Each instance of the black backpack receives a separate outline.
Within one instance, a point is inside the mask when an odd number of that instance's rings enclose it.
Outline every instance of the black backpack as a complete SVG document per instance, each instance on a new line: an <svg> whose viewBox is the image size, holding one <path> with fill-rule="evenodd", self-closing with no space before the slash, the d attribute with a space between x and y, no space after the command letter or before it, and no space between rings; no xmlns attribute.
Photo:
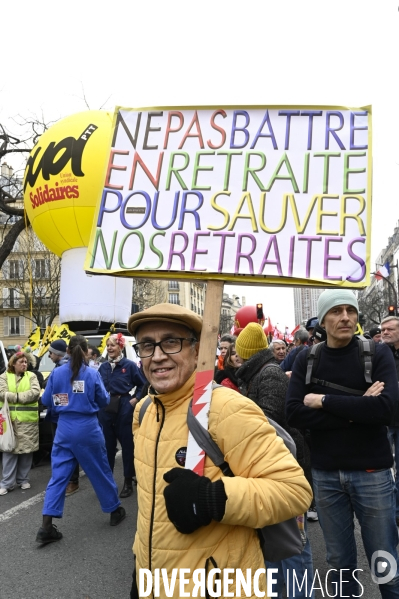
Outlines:
<svg viewBox="0 0 399 599"><path fill-rule="evenodd" d="M319 357L325 342L321 342L310 347L307 358L307 367L305 384L307 385L316 384L327 387L329 387L355 395L364 395L364 390L353 389L322 380L314 376L317 368ZM368 384L372 385L372 362L375 351L375 343L372 339L368 339L362 336L357 337L360 360L364 367L364 374L365 380Z"/></svg>

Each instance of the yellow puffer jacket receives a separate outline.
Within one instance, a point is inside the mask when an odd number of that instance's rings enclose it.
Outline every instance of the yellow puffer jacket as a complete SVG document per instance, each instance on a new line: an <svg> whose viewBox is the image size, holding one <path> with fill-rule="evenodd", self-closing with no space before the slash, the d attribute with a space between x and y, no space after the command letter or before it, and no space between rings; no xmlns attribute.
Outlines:
<svg viewBox="0 0 399 599"><path fill-rule="evenodd" d="M148 407L140 427L138 421L141 402L136 406L133 424L135 447L135 464L138 483L138 501L139 507L137 529L133 550L136 557L137 578L141 567L150 570L166 567L170 581L173 568L188 568L192 570L204 568L240 568L245 575L246 569L265 568L256 528L282 521L302 513L310 506L312 496L310 487L301 469L256 404L232 390L222 387L213 390L209 421L209 432L223 453L236 478L224 477L219 469L206 457L204 474L213 481L223 479L227 500L224 518L220 523L215 521L189 535L179 533L168 519L163 493L166 483L163 479L164 473L179 465L177 458L187 446L188 428L186 424L188 405L193 395L195 372L183 387L175 392L152 397L154 403ZM258 587L266 592L266 578L261 576ZM161 578L160 597L166 597ZM178 579L174 596L179 597ZM230 574L234 581L231 590L235 590L235 576ZM184 588L189 592L192 587L188 585Z"/></svg>

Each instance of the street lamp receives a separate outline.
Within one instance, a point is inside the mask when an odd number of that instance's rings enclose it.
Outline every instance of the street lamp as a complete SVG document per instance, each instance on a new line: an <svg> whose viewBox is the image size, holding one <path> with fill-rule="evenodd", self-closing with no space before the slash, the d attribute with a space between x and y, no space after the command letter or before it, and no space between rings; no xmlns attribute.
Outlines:
<svg viewBox="0 0 399 599"><path fill-rule="evenodd" d="M397 292L394 286L388 278L384 276L379 273L375 272L371 272L370 274L375 275L385 280L392 289L394 294L395 308L395 314L396 316L398 305L398 303ZM397 265L393 267L396 267L397 269Z"/></svg>

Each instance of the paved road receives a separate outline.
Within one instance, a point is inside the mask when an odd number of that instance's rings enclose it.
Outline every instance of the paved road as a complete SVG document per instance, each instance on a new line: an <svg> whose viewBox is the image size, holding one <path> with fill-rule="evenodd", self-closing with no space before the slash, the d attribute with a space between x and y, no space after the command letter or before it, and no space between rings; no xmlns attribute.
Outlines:
<svg viewBox="0 0 399 599"><path fill-rule="evenodd" d="M134 535L137 510L136 492L129 498L121 501L127 512L127 518L117 527L109 527L109 515L102 512L92 487L86 476L81 477L79 492L70 497L66 498L64 516L60 521L54 520L65 537L61 541L41 547L35 541L37 531L40 526L44 492L50 476L50 464L48 460L43 465L31 471L32 488L26 492L19 489L0 497L0 599L129 599L133 562L131 549ZM123 480L120 455L116 457L115 478L120 488Z"/></svg>
<svg viewBox="0 0 399 599"><path fill-rule="evenodd" d="M328 568L325 558L325 545L321 529L318 523L308 523L308 532L312 548L314 568L317 572L320 578L320 582L316 579L315 589L320 586L322 590L315 590L315 599L328 598L327 590L332 597L336 591L333 587L326 587L326 576ZM364 570L359 574L358 579L364 588L362 596L365 599L382 599L377 586L372 582L368 565L362 543L360 532L360 528L356 525L355 530L355 535L357 543L358 555L358 568Z"/></svg>
<svg viewBox="0 0 399 599"><path fill-rule="evenodd" d="M81 477L79 492L66 499L64 517L57 524L65 537L59 542L45 546L38 546L35 542L35 537L40 524L44 493L50 474L50 464L48 459L41 466L32 470L31 477L32 488L27 491L16 490L0 498L0 599L128 599L133 565L131 548L134 536L137 511L136 493L122 502L127 512L127 518L115 528L109 526L109 516L102 513L96 497L87 477ZM319 523L309 523L309 534L313 548L314 566L320 577L322 590L316 591L316 599L328 597L325 582L327 567L325 560L325 548ZM378 599L380 595L377 587L371 580L360 537L360 531L356 529L359 554L359 567L365 570L359 578L364 587L363 598L368 599ZM116 459L115 476L120 488L123 481L120 454Z"/></svg>

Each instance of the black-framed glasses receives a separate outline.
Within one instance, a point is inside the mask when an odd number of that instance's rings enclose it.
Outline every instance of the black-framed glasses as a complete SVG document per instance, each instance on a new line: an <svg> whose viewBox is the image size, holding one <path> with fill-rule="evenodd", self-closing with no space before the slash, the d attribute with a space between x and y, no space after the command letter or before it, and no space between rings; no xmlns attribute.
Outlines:
<svg viewBox="0 0 399 599"><path fill-rule="evenodd" d="M182 351L183 341L188 341L193 343L198 341L194 338L168 338L156 343L144 341L133 345L134 350L139 358L144 358L153 357L156 347L160 347L161 351L165 354L176 354Z"/></svg>

